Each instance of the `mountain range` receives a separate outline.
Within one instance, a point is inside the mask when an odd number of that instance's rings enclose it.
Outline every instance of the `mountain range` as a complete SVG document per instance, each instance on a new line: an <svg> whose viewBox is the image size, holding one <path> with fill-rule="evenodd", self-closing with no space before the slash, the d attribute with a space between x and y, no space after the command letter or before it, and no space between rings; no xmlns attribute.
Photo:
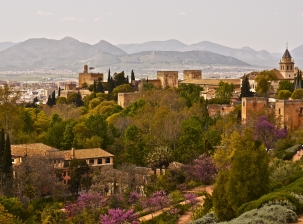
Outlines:
<svg viewBox="0 0 303 224"><path fill-rule="evenodd" d="M151 41L139 44L121 44L115 46L106 41L102 40L96 44L92 45L82 42L70 37L66 37L60 40L55 40L43 38L33 38L20 43L4 42L0 44L0 70L28 70L40 68L65 68L77 71L82 68L83 64L103 68L114 67L121 70L134 68L139 69L188 69L205 65L219 65L246 66L250 65L271 66L277 67L279 60L283 53L274 53L272 54L265 50L257 51L249 47L238 48L232 48L207 41L203 41L195 44L187 45L177 40L157 41ZM303 63L303 44L290 52L297 64Z"/></svg>
<svg viewBox="0 0 303 224"><path fill-rule="evenodd" d="M0 70L22 70L40 68L67 68L75 71L81 69L84 64L101 68L115 67L121 69L127 69L138 68L145 69L149 68L160 69L177 69L188 68L191 66L199 66L211 64L248 66L248 64L238 59L228 56L221 55L216 53L205 51L162 51L157 51L158 48L151 51L146 51L129 54L123 50L103 40L94 45L84 43L70 37L66 37L60 40L53 40L44 38L30 39L6 49L0 52Z"/></svg>

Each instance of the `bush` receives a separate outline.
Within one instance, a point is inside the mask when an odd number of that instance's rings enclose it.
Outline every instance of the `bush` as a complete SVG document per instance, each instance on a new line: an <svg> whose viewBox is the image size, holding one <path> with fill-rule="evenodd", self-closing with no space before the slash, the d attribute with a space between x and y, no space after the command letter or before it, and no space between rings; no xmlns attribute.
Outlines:
<svg viewBox="0 0 303 224"><path fill-rule="evenodd" d="M244 204L239 208L237 212L237 216L241 215L242 214L251 210L261 208L264 204L269 203L273 201L281 201L286 200L293 204L296 208L297 210L295 211L299 212L302 210L302 206L297 198L289 193L285 192L273 192L266 195L265 195L258 199L254 201L249 202Z"/></svg>
<svg viewBox="0 0 303 224"><path fill-rule="evenodd" d="M212 213L209 213L204 216L203 217L192 222L190 223L193 224L211 224L219 222L219 221L216 217L214 213L215 212L210 212Z"/></svg>
<svg viewBox="0 0 303 224"><path fill-rule="evenodd" d="M278 205L273 205L271 206L265 206L259 209L255 209L245 213L238 217L228 222L222 222L219 224L241 224L245 223L256 224L262 223L271 224L283 224L287 223L296 222L298 218L295 212L285 207Z"/></svg>
<svg viewBox="0 0 303 224"><path fill-rule="evenodd" d="M205 196L204 202L202 206L200 206L194 211L193 218L195 220L203 217L204 216L212 209L213 205L211 195L206 193Z"/></svg>

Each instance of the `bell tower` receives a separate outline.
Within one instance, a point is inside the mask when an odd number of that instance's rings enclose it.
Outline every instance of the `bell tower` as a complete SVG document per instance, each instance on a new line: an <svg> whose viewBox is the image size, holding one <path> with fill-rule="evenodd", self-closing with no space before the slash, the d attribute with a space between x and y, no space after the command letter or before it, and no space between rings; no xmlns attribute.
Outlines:
<svg viewBox="0 0 303 224"><path fill-rule="evenodd" d="M294 73L295 75L294 69L295 71L294 65L294 61L293 61L291 56L288 50L288 46L286 44L286 49L279 64L280 66L280 72L284 78L285 79L294 79Z"/></svg>

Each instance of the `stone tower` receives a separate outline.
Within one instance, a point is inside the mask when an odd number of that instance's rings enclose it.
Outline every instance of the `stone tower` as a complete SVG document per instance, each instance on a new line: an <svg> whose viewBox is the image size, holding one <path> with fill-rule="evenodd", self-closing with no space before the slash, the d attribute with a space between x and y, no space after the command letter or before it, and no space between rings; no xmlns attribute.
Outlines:
<svg viewBox="0 0 303 224"><path fill-rule="evenodd" d="M293 71L295 70L294 65L294 61L293 61L291 56L287 48L286 49L279 64L280 64L280 72L285 79L294 79L295 72Z"/></svg>

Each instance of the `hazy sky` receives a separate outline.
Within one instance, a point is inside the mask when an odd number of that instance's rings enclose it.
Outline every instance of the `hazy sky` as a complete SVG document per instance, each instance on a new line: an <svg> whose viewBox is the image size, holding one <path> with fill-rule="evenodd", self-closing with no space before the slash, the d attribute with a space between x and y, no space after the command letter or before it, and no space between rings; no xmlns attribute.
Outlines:
<svg viewBox="0 0 303 224"><path fill-rule="evenodd" d="M103 39L113 44L132 43L140 43L152 40L160 40L177 39L187 44L191 44L206 40L231 47L238 48L249 46L257 50L265 49L271 52L280 52L284 51L287 40L291 49L303 44L303 0L167 0L33 0L1 0L0 15L0 42L8 41L19 42L31 38L43 37L53 39L61 39L67 35L83 42L94 44Z"/></svg>

